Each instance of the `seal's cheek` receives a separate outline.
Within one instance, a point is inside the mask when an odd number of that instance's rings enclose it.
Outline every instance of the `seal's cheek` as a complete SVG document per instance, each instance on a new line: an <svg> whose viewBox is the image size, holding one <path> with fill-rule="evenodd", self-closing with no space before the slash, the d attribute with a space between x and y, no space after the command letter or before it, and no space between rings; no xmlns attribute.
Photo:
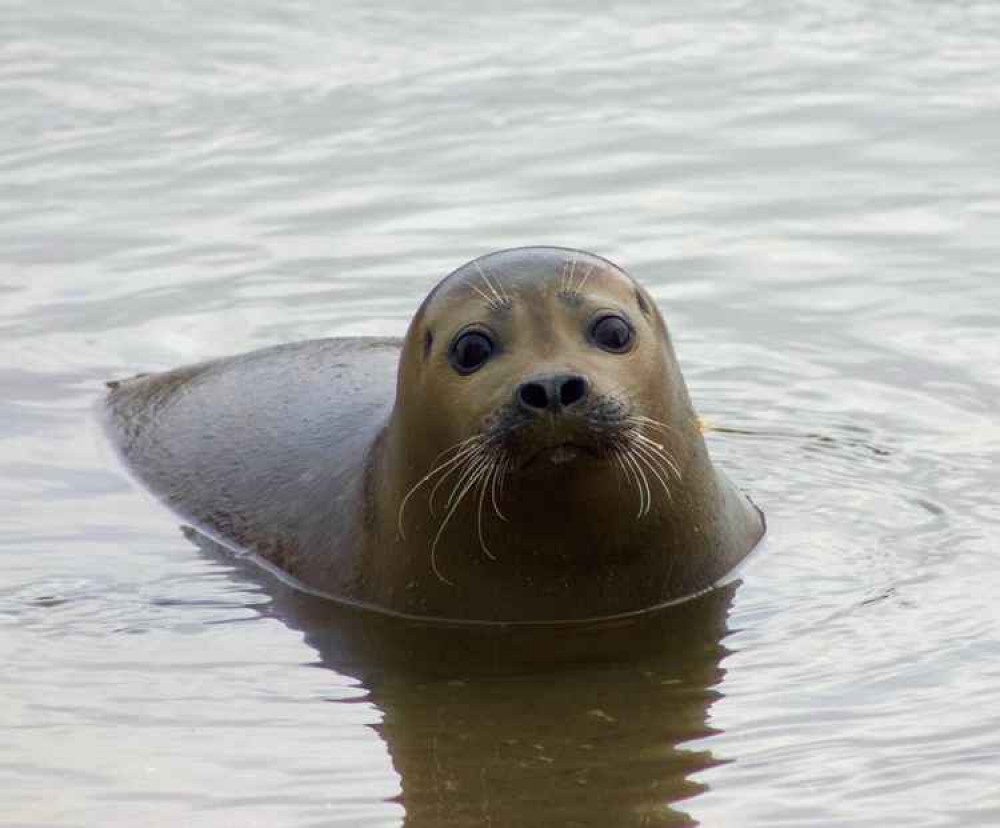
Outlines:
<svg viewBox="0 0 1000 828"><path fill-rule="evenodd" d="M490 370L491 365L475 374L464 377L454 372L448 373L441 372L423 384L421 407L429 419L434 421L436 430L446 433L454 441L479 433L485 424L509 399L510 391L504 374Z"/></svg>

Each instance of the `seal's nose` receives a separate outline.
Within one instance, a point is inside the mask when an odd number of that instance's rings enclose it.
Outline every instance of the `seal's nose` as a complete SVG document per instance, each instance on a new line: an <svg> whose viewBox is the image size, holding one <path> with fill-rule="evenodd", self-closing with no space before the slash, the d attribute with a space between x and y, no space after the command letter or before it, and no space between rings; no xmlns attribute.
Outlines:
<svg viewBox="0 0 1000 828"><path fill-rule="evenodd" d="M558 374L535 377L521 384L516 391L516 400L522 409L534 413L549 411L557 412L570 407L585 399L589 392L589 382L585 377L574 374Z"/></svg>

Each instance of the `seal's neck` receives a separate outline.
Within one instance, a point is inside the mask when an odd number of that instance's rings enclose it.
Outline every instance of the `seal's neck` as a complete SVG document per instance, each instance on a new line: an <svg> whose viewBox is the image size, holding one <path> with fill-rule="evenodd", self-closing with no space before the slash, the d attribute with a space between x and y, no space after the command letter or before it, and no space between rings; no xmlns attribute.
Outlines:
<svg viewBox="0 0 1000 828"><path fill-rule="evenodd" d="M640 479L614 465L573 461L534 473L509 475L502 489L459 462L434 474L434 459L406 453L416 441L393 439L398 430L390 426L384 439L371 491L383 516L373 524L384 531L371 537L365 560L372 601L398 611L442 617L511 620L583 618L636 611L707 588L734 563L717 551L725 546L719 521L724 499L700 434L681 435L678 454L680 479L664 487L652 474Z"/></svg>

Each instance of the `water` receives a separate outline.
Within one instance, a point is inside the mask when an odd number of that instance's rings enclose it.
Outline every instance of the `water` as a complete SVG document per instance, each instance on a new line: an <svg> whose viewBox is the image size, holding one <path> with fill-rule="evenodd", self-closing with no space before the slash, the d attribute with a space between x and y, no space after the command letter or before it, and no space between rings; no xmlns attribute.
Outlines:
<svg viewBox="0 0 1000 828"><path fill-rule="evenodd" d="M1000 823L999 425L1000 227L1000 8L985 2L718 3L683 9L642 3L362 4L7 2L0 4L0 532L1 822L6 825L665 826L992 826ZM339 334L397 334L434 280L475 254L528 242L589 248L622 263L651 288L667 318L717 461L766 508L770 539L733 594L694 612L655 656L616 663L437 678L331 660L307 615L271 585L188 543L172 518L126 480L101 442L92 413L104 379L296 339Z"/></svg>

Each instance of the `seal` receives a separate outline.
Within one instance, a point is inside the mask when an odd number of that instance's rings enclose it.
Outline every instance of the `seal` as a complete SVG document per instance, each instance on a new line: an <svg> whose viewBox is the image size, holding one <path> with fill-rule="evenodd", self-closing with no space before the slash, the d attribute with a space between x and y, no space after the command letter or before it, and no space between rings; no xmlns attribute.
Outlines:
<svg viewBox="0 0 1000 828"><path fill-rule="evenodd" d="M646 290L615 264L587 252L553 247L527 247L493 253L463 265L439 283L420 306L404 339L347 338L306 341L109 384L106 426L125 463L145 486L193 527L315 594L409 616L504 623L570 621L631 614L701 593L724 579L764 536L764 516L711 462L663 318Z"/></svg>

